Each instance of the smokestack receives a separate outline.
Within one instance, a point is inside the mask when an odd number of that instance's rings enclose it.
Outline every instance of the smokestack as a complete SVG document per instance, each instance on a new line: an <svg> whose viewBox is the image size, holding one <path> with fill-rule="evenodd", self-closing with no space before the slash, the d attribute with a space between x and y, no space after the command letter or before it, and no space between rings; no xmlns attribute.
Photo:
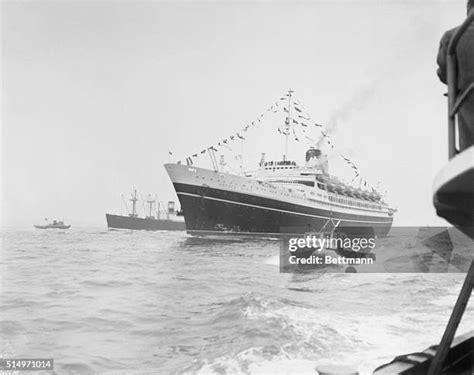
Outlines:
<svg viewBox="0 0 474 375"><path fill-rule="evenodd" d="M321 150L312 147L306 151L306 167L309 168L319 169L321 170L323 174L327 175L329 174L328 165L328 159L327 155L323 154Z"/></svg>

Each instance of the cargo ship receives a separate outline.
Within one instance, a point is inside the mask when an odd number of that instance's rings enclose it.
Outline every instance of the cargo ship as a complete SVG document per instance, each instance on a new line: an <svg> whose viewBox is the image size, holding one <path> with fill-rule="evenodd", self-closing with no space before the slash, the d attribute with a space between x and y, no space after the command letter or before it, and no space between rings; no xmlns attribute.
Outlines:
<svg viewBox="0 0 474 375"><path fill-rule="evenodd" d="M211 235L228 234L261 236L318 232L329 223L346 235L384 236L390 231L396 210L388 205L381 194L373 188L368 189L354 187L329 174L328 157L319 147L309 147L306 151L304 165L299 165L293 160L287 159L288 137L292 132L291 125L296 122L291 118L292 90L286 95L288 102L288 110L285 106L286 117L283 128L278 131L285 135L285 154L281 160L266 160L263 153L258 167L255 171L232 174L224 172L215 161L213 169L205 169L194 166L191 159L187 158L187 165L176 163L169 163L164 166L172 182L184 212L187 232L192 235ZM216 160L215 147L207 148L212 160Z"/></svg>
<svg viewBox="0 0 474 375"><path fill-rule="evenodd" d="M175 202L169 200L166 211L160 210L159 205L156 200L149 198L145 201L148 207L146 217L139 217L137 211L137 203L138 201L136 189L130 199L132 206L132 212L127 216L111 214L106 214L107 225L109 229L141 230L152 231L178 231L185 230L185 223L180 211L175 209ZM156 216L152 213L155 205L157 207Z"/></svg>

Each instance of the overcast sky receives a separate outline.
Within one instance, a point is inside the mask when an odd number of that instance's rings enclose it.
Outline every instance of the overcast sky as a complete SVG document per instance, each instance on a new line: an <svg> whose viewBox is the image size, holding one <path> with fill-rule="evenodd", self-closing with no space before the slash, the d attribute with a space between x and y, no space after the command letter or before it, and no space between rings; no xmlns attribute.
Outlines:
<svg viewBox="0 0 474 375"><path fill-rule="evenodd" d="M156 192L162 201L177 199L162 165L169 161L168 150L173 150L173 162L214 144L250 123L291 87L314 120L332 127L332 140L336 145L331 156L333 172L345 175L337 157L341 153L350 156L366 179L374 184L379 180L391 203L398 208L395 225L420 225L445 223L436 217L432 204L432 180L447 160L446 90L436 77L436 55L440 37L445 30L459 24L465 16L465 1L408 1L227 2L6 2L2 2L2 217L4 225L31 225L47 217L62 218L76 226L105 226L105 212L124 212L121 196L136 187L142 195ZM261 151L278 158L283 153L284 139L275 137L280 117L265 119L262 129L256 130L244 150L245 168L256 168ZM292 158L303 163L305 146L296 144L291 147ZM233 150L234 157L239 153L240 145ZM226 155L230 164L236 160Z"/></svg>

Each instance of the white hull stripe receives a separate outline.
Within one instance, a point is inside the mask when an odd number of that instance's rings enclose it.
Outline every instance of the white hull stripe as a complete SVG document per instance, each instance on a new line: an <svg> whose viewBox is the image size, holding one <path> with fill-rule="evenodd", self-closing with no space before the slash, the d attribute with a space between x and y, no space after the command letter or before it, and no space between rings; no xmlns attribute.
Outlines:
<svg viewBox="0 0 474 375"><path fill-rule="evenodd" d="M283 232L279 233L263 232L246 232L240 231L242 232L229 231L207 230L187 230L187 234L188 233L192 235L197 233L197 234L201 233L205 234L210 233L215 234L220 237L228 235L229 237L236 236L246 236L253 237L251 236L260 237L273 237L296 236L301 236L301 233L291 233Z"/></svg>
<svg viewBox="0 0 474 375"><path fill-rule="evenodd" d="M223 202L228 203L256 208L267 210L292 214L297 215L317 218L328 219L335 219L328 217L302 213L278 209L244 203L227 200L216 198L194 194L181 192L177 192L178 195L184 195L201 198L202 197L205 199ZM372 224L391 224L391 222L381 221L352 220L342 219L336 219L347 222L371 223Z"/></svg>

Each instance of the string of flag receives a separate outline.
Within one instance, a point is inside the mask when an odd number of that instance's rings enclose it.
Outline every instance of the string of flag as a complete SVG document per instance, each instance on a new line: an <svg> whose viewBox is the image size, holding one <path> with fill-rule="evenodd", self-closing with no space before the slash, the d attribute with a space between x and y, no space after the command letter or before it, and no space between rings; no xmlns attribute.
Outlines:
<svg viewBox="0 0 474 375"><path fill-rule="evenodd" d="M237 132L220 141L214 146L210 146L204 149L197 153L192 154L185 159L188 165L193 165L193 159L197 158L200 154L204 154L209 151L213 151L217 152L218 150L216 147L232 150L230 146L231 143L238 140L242 141L246 140L244 133L248 132L252 128L258 128L261 124L264 118L266 113L270 112L277 113L280 107L280 100L288 100L284 97L278 100L269 107L266 111L262 113L253 121L242 128ZM181 160L176 163L181 164Z"/></svg>
<svg viewBox="0 0 474 375"><path fill-rule="evenodd" d="M287 116L285 123L277 128L278 134L286 136L291 136L297 142L304 142L311 145L315 145L324 140L330 149L334 149L335 145L331 139L330 135L323 131L324 125L318 122L313 121L309 113L299 101L294 99L290 107L288 103L283 104L288 98L290 94L286 93L277 100L253 121L243 127L237 132L221 140L215 145L208 146L200 151L189 155L185 160L188 165L193 165L193 160L208 152L216 152L220 149L224 148L228 150L232 150L231 144L236 141L246 141L246 133L253 128L258 128L262 123L267 113L276 113L282 110ZM341 156L353 171L355 175L354 180L360 176L358 168L348 157L341 155ZM318 141L312 138L309 133L312 133L315 129L319 130L320 136ZM294 114L294 118L289 117L290 111ZM168 154L172 155L171 150ZM181 164L180 160L177 164Z"/></svg>

